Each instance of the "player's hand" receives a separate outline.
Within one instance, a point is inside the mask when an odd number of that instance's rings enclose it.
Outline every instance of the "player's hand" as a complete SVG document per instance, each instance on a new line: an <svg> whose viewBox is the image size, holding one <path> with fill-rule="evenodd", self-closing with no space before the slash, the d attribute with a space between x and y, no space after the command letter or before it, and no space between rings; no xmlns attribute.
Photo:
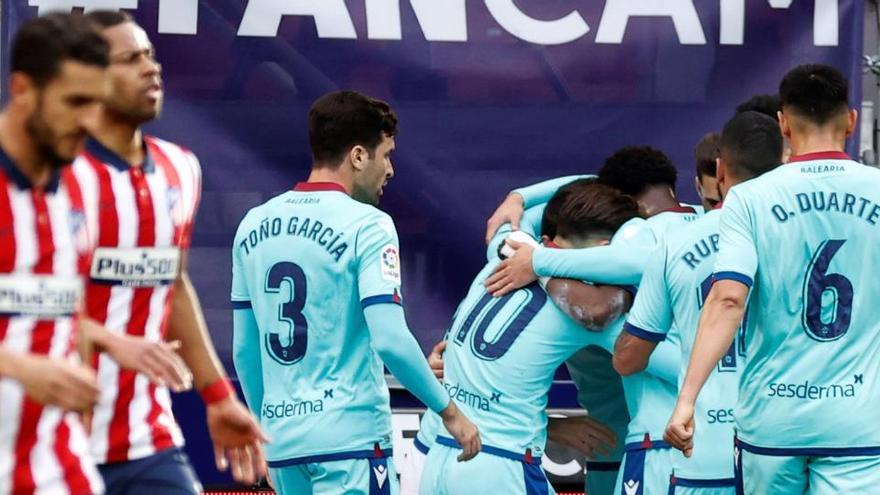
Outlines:
<svg viewBox="0 0 880 495"><path fill-rule="evenodd" d="M444 367L443 354L446 350L447 342L444 340L435 345L428 357L428 362L431 369L435 376L441 381L444 377Z"/></svg>
<svg viewBox="0 0 880 495"><path fill-rule="evenodd" d="M616 435L608 426L588 416L568 418L549 418L548 427L548 438L558 444L575 450L581 453L588 459L593 459L595 454L610 455L617 443Z"/></svg>
<svg viewBox="0 0 880 495"><path fill-rule="evenodd" d="M521 195L515 192L511 192L499 206L487 221L487 226L485 242L488 245L501 226L506 223L510 223L513 230L520 230L520 222L524 213L524 201Z"/></svg>
<svg viewBox="0 0 880 495"><path fill-rule="evenodd" d="M693 439L695 427L694 418L694 407L692 403L686 403L682 401L678 401L674 409L671 417L665 431L664 440L673 447L683 452L686 457L691 457L693 448Z"/></svg>
<svg viewBox="0 0 880 495"><path fill-rule="evenodd" d="M459 462L470 460L477 455L481 449L481 441L477 427L460 411L451 399L449 405L441 413L444 425L447 430L462 447L463 452L457 458Z"/></svg>
<svg viewBox="0 0 880 495"><path fill-rule="evenodd" d="M145 375L154 383L161 386L167 386L176 393L192 389L192 374L176 351L181 347L180 341L166 342L151 342L144 338L125 335L114 334L112 338L108 338L103 345L104 351L123 368L135 371Z"/></svg>
<svg viewBox="0 0 880 495"><path fill-rule="evenodd" d="M269 439L261 430L255 417L233 396L224 400L207 406L207 424L214 447L215 459L218 470L223 471L230 467L233 478L238 482L244 484L252 484L267 475L266 464L262 444Z"/></svg>
<svg viewBox="0 0 880 495"><path fill-rule="evenodd" d="M76 364L60 359L55 359L32 354L18 356L17 359L21 361L15 365L15 369L9 376L21 383L27 395L34 400L42 404L56 406L66 411L83 412L89 410L97 403L99 396L99 389L94 371L90 368L81 364Z"/></svg>
<svg viewBox="0 0 880 495"><path fill-rule="evenodd" d="M505 243L516 252L499 264L492 275L485 282L486 289L493 297L499 297L539 280L533 269L532 262L534 248L527 244L507 239Z"/></svg>

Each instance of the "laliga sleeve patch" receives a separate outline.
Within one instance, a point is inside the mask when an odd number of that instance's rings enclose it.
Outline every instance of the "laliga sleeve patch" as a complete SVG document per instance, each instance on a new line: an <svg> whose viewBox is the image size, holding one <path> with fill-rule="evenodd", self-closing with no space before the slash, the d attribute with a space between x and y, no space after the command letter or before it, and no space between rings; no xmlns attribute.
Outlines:
<svg viewBox="0 0 880 495"><path fill-rule="evenodd" d="M383 280L399 284L401 283L400 266L400 262L398 250L396 246L389 244L384 247L381 251L381 275Z"/></svg>

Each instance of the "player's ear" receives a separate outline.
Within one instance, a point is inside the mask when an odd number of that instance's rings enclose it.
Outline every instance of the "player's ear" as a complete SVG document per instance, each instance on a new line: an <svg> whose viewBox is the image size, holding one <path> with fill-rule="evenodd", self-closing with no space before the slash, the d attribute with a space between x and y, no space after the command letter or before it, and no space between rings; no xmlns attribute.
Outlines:
<svg viewBox="0 0 880 495"><path fill-rule="evenodd" d="M349 158L352 164L353 168L357 171L363 171L366 166L369 156L368 150L364 146L360 145L354 145L349 152Z"/></svg>
<svg viewBox="0 0 880 495"><path fill-rule="evenodd" d="M727 179L726 174L727 176L726 164L720 156L716 160L716 177L719 187L725 184Z"/></svg>
<svg viewBox="0 0 880 495"><path fill-rule="evenodd" d="M846 137L851 137L853 134L858 121L858 111L855 109L850 109L848 112L848 117Z"/></svg>
<svg viewBox="0 0 880 495"><path fill-rule="evenodd" d="M784 111L778 111L777 114L779 121L780 128L781 132L786 139L791 139L791 125L788 117Z"/></svg>
<svg viewBox="0 0 880 495"><path fill-rule="evenodd" d="M11 74L9 84L9 92L11 96L11 102L15 105L30 113L35 105L37 94L37 89L32 78L25 74L20 72L15 72Z"/></svg>
<svg viewBox="0 0 880 495"><path fill-rule="evenodd" d="M698 174L694 179L695 189L698 195L701 199L704 197L704 194L701 182L700 181L700 177Z"/></svg>

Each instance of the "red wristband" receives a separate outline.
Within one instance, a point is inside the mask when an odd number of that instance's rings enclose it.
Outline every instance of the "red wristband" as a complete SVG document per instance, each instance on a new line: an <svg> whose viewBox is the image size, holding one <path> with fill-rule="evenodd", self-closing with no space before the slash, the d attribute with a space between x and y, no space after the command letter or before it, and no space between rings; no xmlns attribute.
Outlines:
<svg viewBox="0 0 880 495"><path fill-rule="evenodd" d="M224 377L217 380L211 384L203 388L199 392L205 404L210 405L224 400L234 393L234 390L231 383L228 378Z"/></svg>

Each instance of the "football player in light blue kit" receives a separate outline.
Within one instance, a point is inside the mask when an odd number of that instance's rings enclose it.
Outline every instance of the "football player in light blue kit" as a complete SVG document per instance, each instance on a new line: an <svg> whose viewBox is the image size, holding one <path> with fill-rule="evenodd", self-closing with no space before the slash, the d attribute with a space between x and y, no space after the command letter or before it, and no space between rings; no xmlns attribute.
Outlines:
<svg viewBox="0 0 880 495"><path fill-rule="evenodd" d="M712 281L715 259L718 247L720 211L716 208L667 239L651 260L642 279L634 305L627 318L626 330L617 341L614 353L614 366L623 376L638 372L644 368L657 343L663 340L674 324L681 334L682 367L685 372L695 336L701 308ZM733 409L736 402L741 360L741 341L735 341L713 371L696 404L695 420L697 424L693 455L689 459L673 456L674 475L670 481L669 495L734 495L733 432ZM733 186L771 170L781 163L783 144L778 124L774 119L756 112L746 112L736 116L727 123L721 136L717 175L721 197Z"/></svg>
<svg viewBox="0 0 880 495"><path fill-rule="evenodd" d="M495 493L532 495L554 493L540 466L546 440L547 417L545 411L547 396L556 369L577 350L591 344L609 348L613 341L608 332L588 331L557 308L537 282L500 298L494 298L485 290L484 281L500 260L494 257L475 278L452 325L444 358L444 383L451 397L478 426L483 440L482 453L466 465L456 461L458 445L442 429L428 455L421 485L423 495ZM544 215L544 242L553 242L563 248L582 247L606 242L618 227L638 214L638 207L631 198L612 188L584 181L577 181L561 189L547 205ZM605 308L603 315L596 314L595 330L619 318L629 305L629 297L622 288L583 285L593 293L594 304ZM508 234L502 231L499 240Z"/></svg>
<svg viewBox="0 0 880 495"><path fill-rule="evenodd" d="M589 493L610 494L666 494L672 463L668 446L662 439L664 424L662 412L672 410L681 358L677 343L677 333L673 331L668 342L664 342L653 355L645 372L628 377L623 382L623 393L618 392L611 378L619 379L611 366L611 356L593 347L578 352L567 364L578 389L579 400L592 416L615 427L626 439L614 457L599 458L600 463L588 462L586 489ZM635 219L623 226L614 237L610 246L573 250L533 249L513 243L525 256L518 255L504 262L489 281L489 289L501 295L511 286L517 287L524 281L532 280L539 269L545 274L611 284L638 284L647 262L658 244L662 243L667 231L683 226L697 218L695 209L680 206L672 193L677 170L662 153L649 147L623 148L606 161L599 175L600 182L614 185L635 195L643 210L654 215L647 220ZM533 186L527 190L519 190L526 204L540 199L548 190L569 178L563 178ZM574 289L567 297L575 308L584 299ZM613 460L624 458L623 466L615 466ZM516 211L504 215L516 218ZM610 464L611 470L602 470Z"/></svg>
<svg viewBox="0 0 880 495"><path fill-rule="evenodd" d="M274 486L281 494L397 494L396 472L391 462L391 414L382 363L431 410L440 413L447 430L465 447L460 459L471 459L480 449L479 435L432 374L406 324L401 306L399 241L391 217L375 208L384 186L393 174L390 158L398 119L385 103L354 92L344 91L329 94L316 101L309 112L309 132L314 162L309 180L249 211L240 224L233 247L234 362L249 406L273 440L267 447L267 457Z"/></svg>
<svg viewBox="0 0 880 495"><path fill-rule="evenodd" d="M605 425L589 416L579 416L564 418L547 418L547 440L575 450L589 457L610 453L616 443L616 434ZM408 452L405 458L408 465L406 471L401 473L401 495L417 494L426 457L442 427L440 416L427 410L421 420L419 430L413 441L414 451ZM592 299L578 308L583 317L574 320L583 327L593 331L600 330L614 322L618 329L623 322L616 317L618 301L611 305L602 300L595 300L596 291L589 288L583 289ZM523 216L524 232L534 239L539 233L554 228L551 220L543 220L546 203L532 207L525 211ZM497 262L500 245L511 232L510 225L506 223L490 242L487 251L487 262L494 266ZM447 335L443 341L435 346L429 361L434 372L442 379L444 365L442 357L445 352ZM552 300L557 303L556 295L567 288L582 285L572 281L551 279L544 285ZM457 319L459 310L468 309L468 300L463 300L452 319ZM606 345L614 339L602 339ZM569 187L578 186L573 182ZM554 215L555 207L550 216Z"/></svg>
<svg viewBox="0 0 880 495"><path fill-rule="evenodd" d="M732 343L749 297L749 311L743 334L746 351L735 412L738 489L747 494L876 494L880 485L880 426L875 418L880 407L880 383L877 371L880 360L880 324L875 311L880 289L873 277L878 271L877 247L880 240L880 171L852 162L842 150L856 125L856 112L848 109L848 82L838 70L824 65L804 65L790 71L779 86L783 105L779 123L794 152L788 164L730 190L722 210L715 281L704 306L688 370L666 437L687 454L693 453L694 403L706 379Z"/></svg>

